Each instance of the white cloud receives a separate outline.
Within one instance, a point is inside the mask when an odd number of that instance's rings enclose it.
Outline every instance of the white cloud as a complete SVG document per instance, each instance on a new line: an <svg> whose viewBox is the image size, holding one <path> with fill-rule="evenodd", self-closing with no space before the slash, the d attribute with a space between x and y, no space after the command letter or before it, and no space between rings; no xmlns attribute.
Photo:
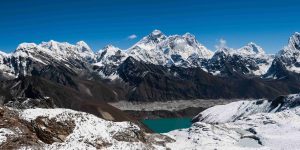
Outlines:
<svg viewBox="0 0 300 150"><path fill-rule="evenodd" d="M227 48L227 44L226 39L225 41L222 37L219 41L218 45L215 45L215 48L218 50L223 48Z"/></svg>
<svg viewBox="0 0 300 150"><path fill-rule="evenodd" d="M133 39L137 38L137 35L133 34L129 36L128 35L128 39L132 40Z"/></svg>

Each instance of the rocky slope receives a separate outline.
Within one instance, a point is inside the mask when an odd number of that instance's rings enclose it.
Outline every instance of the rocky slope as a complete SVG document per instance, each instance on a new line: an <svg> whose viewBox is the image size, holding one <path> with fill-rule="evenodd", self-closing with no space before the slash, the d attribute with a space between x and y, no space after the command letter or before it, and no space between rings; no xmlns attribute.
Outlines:
<svg viewBox="0 0 300 150"><path fill-rule="evenodd" d="M29 43L24 43L20 44L14 52L10 54L1 53L2 58L0 62L1 73L1 77L12 78L20 76L32 75L32 71L41 71L43 67L48 65L57 66L62 66L69 70L76 72L85 72L89 71L89 63L95 62L95 57L93 52L85 42L81 41L74 45L67 43L60 43L52 40L48 42L42 42L41 44Z"/></svg>
<svg viewBox="0 0 300 150"><path fill-rule="evenodd" d="M224 47L216 51L211 59L210 59L205 67L208 71L209 72L215 75L227 76L231 76L235 74L245 75L252 76L260 76L265 74L268 70L273 60L273 56L271 55L265 54L265 53L262 48L254 43L251 42L245 46L236 50Z"/></svg>
<svg viewBox="0 0 300 150"><path fill-rule="evenodd" d="M207 98L211 99L222 98L261 98L263 97L274 98L279 95L299 92L299 87L298 82L294 82L287 80L267 80L259 78L247 78L237 75L233 78L215 76L208 73L199 68L186 68L173 66L169 67L158 65L149 64L138 61L131 57L129 57L118 67L117 74L121 79L121 80L129 85L128 91L125 99L137 101L162 101L169 100L192 99L196 99Z"/></svg>
<svg viewBox="0 0 300 150"><path fill-rule="evenodd" d="M146 133L136 125L130 122L117 122L107 121L90 114L66 109L39 109L41 108L21 110L4 107L0 107L0 149L62 149L60 150L68 149L89 149L167 149L165 143L172 142L175 140L163 135Z"/></svg>

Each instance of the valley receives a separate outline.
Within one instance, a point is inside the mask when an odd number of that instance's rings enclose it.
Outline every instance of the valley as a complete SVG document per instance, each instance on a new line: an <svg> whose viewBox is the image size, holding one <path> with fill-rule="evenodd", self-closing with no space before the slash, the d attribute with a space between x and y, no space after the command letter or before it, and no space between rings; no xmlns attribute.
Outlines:
<svg viewBox="0 0 300 150"><path fill-rule="evenodd" d="M129 114L133 117L139 120L149 119L170 118L191 118L198 114L200 112L206 109L216 105L220 105L227 104L234 101L238 101L240 99L230 100L224 99L208 100L199 99L195 100L184 100L168 101L162 102L158 101L154 102L134 102L122 101L111 103L107 103Z"/></svg>

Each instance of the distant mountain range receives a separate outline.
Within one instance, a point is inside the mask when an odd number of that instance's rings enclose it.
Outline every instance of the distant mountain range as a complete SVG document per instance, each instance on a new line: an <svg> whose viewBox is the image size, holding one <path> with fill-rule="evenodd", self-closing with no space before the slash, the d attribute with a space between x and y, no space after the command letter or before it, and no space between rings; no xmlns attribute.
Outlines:
<svg viewBox="0 0 300 150"><path fill-rule="evenodd" d="M287 45L275 55L265 53L261 47L252 42L238 49L234 49L222 46L213 52L197 41L194 35L190 34L165 36L160 30L155 30L143 38L127 50L122 50L116 47L109 45L95 53L85 42L81 41L73 45L65 42L61 43L52 40L38 44L32 43L21 43L15 51L9 54L0 52L0 77L3 83L1 88L3 92L9 91L3 99L4 102L10 101L12 97L27 97L32 98L51 97L55 99L55 104L65 108L67 103L62 103L63 96L44 91L51 85L59 86L63 92L68 91L72 95L78 95L78 103L87 103L86 99L103 102L123 100L146 101L160 101L169 100L206 98L273 98L280 95L300 92L299 74L300 70L300 33L294 33L290 38ZM76 99L70 98L71 103L75 103ZM38 84L38 80L43 81L43 85ZM68 104L69 108L77 105ZM10 89L15 89L13 93Z"/></svg>

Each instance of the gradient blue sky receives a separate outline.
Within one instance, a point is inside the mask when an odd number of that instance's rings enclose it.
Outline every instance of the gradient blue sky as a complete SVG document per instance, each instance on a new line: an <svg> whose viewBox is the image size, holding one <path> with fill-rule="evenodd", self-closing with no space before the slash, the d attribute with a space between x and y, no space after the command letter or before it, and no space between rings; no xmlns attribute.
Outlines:
<svg viewBox="0 0 300 150"><path fill-rule="evenodd" d="M260 45L269 53L275 53L287 43L288 38L293 32L300 31L300 1L298 0L183 0L74 0L1 0L0 7L0 49L9 52L14 50L20 42L34 42L38 43L52 39L59 41L66 41L72 43L80 40L84 40L96 51L109 43L122 48L127 48L155 29L159 29L168 35L173 34L183 34L187 32L194 34L201 43L213 50L219 39L222 38L227 41L228 46L235 48L240 47L251 41L255 42ZM138 38L130 40L128 36L135 34Z"/></svg>

